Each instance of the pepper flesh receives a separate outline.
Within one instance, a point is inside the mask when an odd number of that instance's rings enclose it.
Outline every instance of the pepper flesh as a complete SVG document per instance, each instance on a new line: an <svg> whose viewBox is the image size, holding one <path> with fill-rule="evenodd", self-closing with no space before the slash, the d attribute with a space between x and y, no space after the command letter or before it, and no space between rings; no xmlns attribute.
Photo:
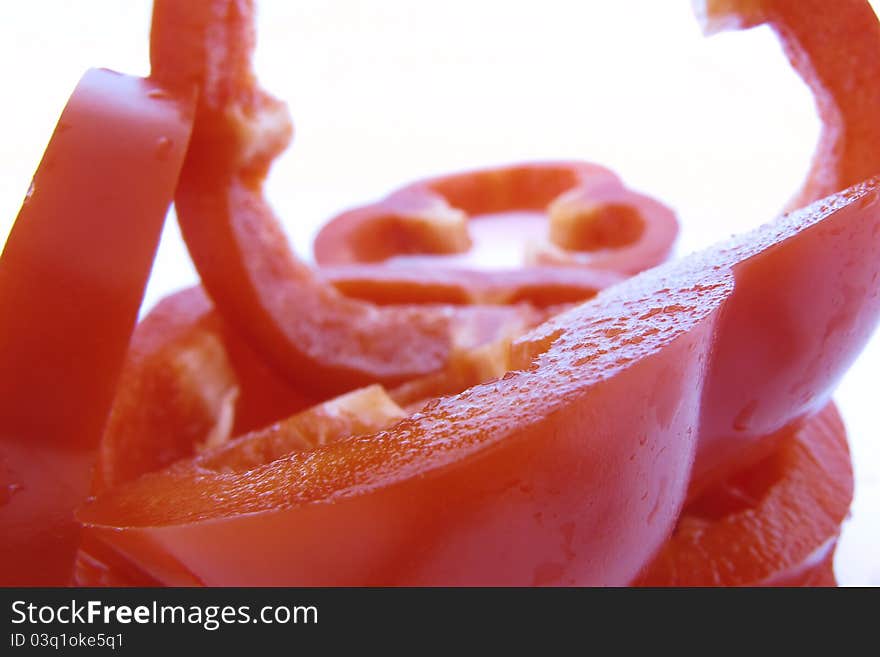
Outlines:
<svg viewBox="0 0 880 657"><path fill-rule="evenodd" d="M745 290L738 303L725 303L725 315L743 313L742 308L749 306L741 300L749 298L749 293L760 273L773 273L782 268L785 277L796 280L792 296L804 293L808 278L796 263L788 262L805 252L810 256L820 236L828 240L830 250L837 250L834 254L827 254L822 264L839 265L844 255L852 255L852 250L846 253L844 238L857 239L866 237L865 227L871 225L875 195L870 186L863 187L830 202L830 212L818 207L812 210L821 216L822 224L829 224L827 232L815 228L811 220L802 221L800 227L808 237L789 240L795 245L780 243L775 245L783 248L761 253L741 243L732 245L733 256L726 255L717 259L724 264L718 267L733 266L738 286ZM829 368L824 372L808 371L798 385L803 386L801 399L793 402L782 394L771 400L788 413L787 418L798 417L810 406L827 394L828 379L833 379L841 361L847 359L850 349L863 337L865 327L871 324L874 312L864 300L871 288L863 284L871 273L869 268L854 267L847 261L844 266L856 270L857 290L844 293L844 312L830 324L821 339L833 352L815 369ZM535 355L529 344L537 342L539 353L546 345L545 341L531 337L518 344L514 352L528 354L526 361ZM828 308L836 285L839 292L840 280L836 280L819 289L820 298ZM744 426L751 424L755 414L754 404L748 403L736 418ZM718 320L719 334L723 336L737 321ZM868 239L860 255L875 254L876 242ZM727 343L741 346L756 336L746 336ZM708 415L710 403L713 395L707 394L703 401L703 412ZM840 222L828 217L847 216L842 228ZM807 343L815 341L815 335L807 335ZM838 331L848 335L842 337L830 335ZM768 387L776 393L778 381ZM710 372L717 363L713 358L709 368ZM784 372L780 378L784 381L790 373ZM876 271L870 281L876 283ZM538 334L547 336L543 328ZM864 224L855 228L850 224ZM754 363L749 363L746 367L754 367ZM875 223L873 233L878 231ZM658 288L655 293L662 294Z"/></svg>
<svg viewBox="0 0 880 657"><path fill-rule="evenodd" d="M692 414L705 415L717 401L703 393L702 381L724 380L724 364L714 356L715 343L736 330L741 299L752 294L750 275L765 264L778 268L810 249L828 249L818 261L824 270L841 271L824 285L785 276L761 280L762 291L790 304L808 292L818 315L834 318L828 307L845 282L872 281L880 258L856 258L858 265L843 266L854 245L875 250L866 235L880 234L876 180L781 219L741 238L628 280L518 339L511 348L511 372L500 379L436 401L380 434L355 437L279 459L243 473L218 472L193 461L145 476L84 508L79 516L103 539L165 583L181 583L181 571L205 584L265 583L312 584L628 584L673 526L688 482L689 455L700 424ZM773 420L785 425L801 416L774 387L792 371L771 372L763 362L743 361L769 380L761 400L774 406ZM799 352L800 367L818 360L820 368L809 384L827 395L825 374L838 367L848 344L829 345L829 350ZM877 303L866 294L853 299L845 319L862 329L876 322ZM236 542L254 536L267 536L267 550L244 560ZM747 354L756 336L744 335L734 342ZM811 316L811 331L824 332ZM732 381L727 392L741 395ZM515 545L503 539L514 532Z"/></svg>
<svg viewBox="0 0 880 657"><path fill-rule="evenodd" d="M748 586L835 585L829 566L841 525L847 514L853 495L853 474L843 424L835 407L830 404L802 424L785 430L776 451L767 459L707 491L684 510L674 534L636 582L644 586Z"/></svg>
<svg viewBox="0 0 880 657"><path fill-rule="evenodd" d="M509 303L524 301L543 307L589 299L609 284L662 262L669 254L678 231L674 213L656 201L625 188L614 173L598 165L581 162L537 162L454 174L411 183L380 201L342 213L327 222L315 238L314 250L322 275L346 295L381 303L442 301L456 303ZM541 264L511 271L475 271L447 259L450 254L464 254L473 246L467 225L486 216L515 212L545 212L552 244L527 245L525 256ZM419 265L377 266L395 257L426 253Z"/></svg>
<svg viewBox="0 0 880 657"><path fill-rule="evenodd" d="M789 204L789 208L797 208L874 176L880 173L880 125L876 119L880 108L880 24L870 3L865 0L837 0L833 3L822 0L693 0L707 35L726 29L745 29L766 23L776 32L791 63L813 93L822 123L822 130L811 168L804 185Z"/></svg>
<svg viewBox="0 0 880 657"><path fill-rule="evenodd" d="M293 132L284 105L258 88L249 64L254 42L253 1L217 0L183 3L172 0L157 0L154 5L151 45L152 75L173 89L198 87L200 91L192 140L174 199L183 236L205 287L222 315L270 364L291 381L327 393L337 393L372 383L394 384L441 370L454 362L458 353L479 345L466 341L473 332L468 324L499 326L499 337L521 328L523 313L517 308L489 307L463 315L457 307L381 307L347 298L323 281L291 252L280 226L261 192L263 180L273 158L285 148Z"/></svg>
<svg viewBox="0 0 880 657"><path fill-rule="evenodd" d="M626 294L575 309L544 326L546 331L515 347L514 370L501 379L440 400L378 434L358 436L290 455L240 473L208 468L202 460L179 464L121 487L82 510L80 517L104 540L163 583L248 584L470 584L627 583L670 531L683 498L696 430L700 382L711 339L716 307L733 283L725 272L708 272L702 288L670 291L668 310L640 320L653 295L637 284ZM260 535L262 550L243 549ZM632 414L632 403L644 407L645 413ZM607 351L592 348L605 342Z"/></svg>
<svg viewBox="0 0 880 657"><path fill-rule="evenodd" d="M344 265L382 262L399 255L464 253L471 247L468 221L479 221L482 216L521 211L546 212L551 243L531 255L544 264L578 264L631 276L666 260L677 235L677 223L673 212L655 200L627 189L611 170L585 162L537 162L454 174L411 183L380 201L342 213L329 221L316 236L313 252L320 265ZM541 268L528 269L536 285L541 285L543 272Z"/></svg>
<svg viewBox="0 0 880 657"><path fill-rule="evenodd" d="M582 268L545 266L503 271L484 271L448 268L433 268L424 264L419 266L392 266L356 265L323 266L318 273L344 295L382 305L443 303L460 305L491 304L505 305L527 303L537 308L545 308L592 299L600 290L622 281L625 277L615 272Z"/></svg>
<svg viewBox="0 0 880 657"><path fill-rule="evenodd" d="M692 483L692 497L707 485L767 455L774 445L761 437L777 432L789 419L817 411L827 402L829 393L867 341L876 320L877 292L878 229L855 224L843 229L844 236L830 233L824 241L807 242L789 253L772 254L754 263L738 278L733 327L719 338L716 357L719 364L717 376L707 384L706 415ZM712 0L696 3L707 31L768 23L777 33L793 65L814 93L824 127L807 181L790 205L795 208L880 173L880 128L876 120L880 106L880 24L869 3L861 0L827 3L816 0ZM765 286L771 276L782 285Z"/></svg>
<svg viewBox="0 0 880 657"><path fill-rule="evenodd" d="M0 373L0 520L4 537L0 545L0 584L60 585L69 583L80 529L72 512L86 498L97 444L112 401L115 386L189 138L192 102L173 96L156 83L103 70L86 72L63 112L0 259Z"/></svg>

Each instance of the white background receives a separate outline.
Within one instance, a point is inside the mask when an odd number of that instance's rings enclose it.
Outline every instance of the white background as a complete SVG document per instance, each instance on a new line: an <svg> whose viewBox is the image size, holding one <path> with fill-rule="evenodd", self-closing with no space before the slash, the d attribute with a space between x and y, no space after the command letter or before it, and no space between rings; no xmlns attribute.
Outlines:
<svg viewBox="0 0 880 657"><path fill-rule="evenodd" d="M660 198L678 211L682 223L681 254L771 219L800 185L817 137L818 124L809 92L792 71L768 28L703 38L687 0L565 1L446 0L442 2L329 0L261 0L256 68L265 88L289 103L297 129L294 145L273 169L268 191L298 252L309 258L311 238L321 222L343 208L368 201L409 180L436 173L528 159L580 158L611 166L633 187ZM102 66L134 74L148 74L149 0L4 0L0 5L0 243L4 240L65 100L86 68ZM842 384L836 397L849 427L857 475L856 499L838 551L837 574L844 584L880 584L880 562L873 549L880 544L880 450L876 374L880 369L880 340L874 339ZM172 290L195 283L196 277L172 220L164 234L145 307Z"/></svg>

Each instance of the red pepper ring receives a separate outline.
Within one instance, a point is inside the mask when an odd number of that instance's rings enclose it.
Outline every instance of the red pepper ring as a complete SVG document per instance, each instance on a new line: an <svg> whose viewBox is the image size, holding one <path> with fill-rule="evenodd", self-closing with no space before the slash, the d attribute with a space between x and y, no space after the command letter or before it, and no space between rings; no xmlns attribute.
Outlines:
<svg viewBox="0 0 880 657"><path fill-rule="evenodd" d="M293 132L285 106L259 88L250 67L254 41L253 0L203 0L188 2L157 0L154 4L151 44L152 75L172 89L199 89L199 98L191 143L174 198L182 234L204 285L224 320L251 344L264 360L291 382L323 394L337 393L377 382L390 386L445 369L470 349L523 329L524 309L501 307L383 307L345 297L292 254L280 224L262 193L263 180L274 157L285 148Z"/></svg>
<svg viewBox="0 0 880 657"><path fill-rule="evenodd" d="M544 265L576 265L616 271L625 274L634 274L661 263L669 256L678 231L678 224L672 211L652 198L632 191L618 184L605 183L574 189L556 199L548 209L550 225L550 240L532 245L527 255L528 263Z"/></svg>
<svg viewBox="0 0 880 657"><path fill-rule="evenodd" d="M97 443L108 414L123 361L189 139L194 101L189 91L174 95L158 83L105 70L90 70L80 81L62 113L0 259L0 529L0 585L66 585L70 580L80 530L72 512L87 496Z"/></svg>
<svg viewBox="0 0 880 657"><path fill-rule="evenodd" d="M835 406L830 404L817 414L784 431L777 450L762 462L709 489L685 508L673 535L635 583L644 586L753 586L834 585L833 574L829 567L841 525L847 514L853 495L853 472L843 424Z"/></svg>
<svg viewBox="0 0 880 657"><path fill-rule="evenodd" d="M667 259L679 228L673 212L658 202L625 188L615 174L600 166L582 162L549 162L514 165L450 175L416 182L404 187L378 202L348 211L333 218L319 232L314 243L315 260L321 265L340 265L378 263L400 255L465 253L472 245L467 223L492 214L526 211L547 213L549 221L549 239L557 249L545 257L527 251L526 257L549 264L576 264L632 275ZM550 272L529 270L538 286Z"/></svg>

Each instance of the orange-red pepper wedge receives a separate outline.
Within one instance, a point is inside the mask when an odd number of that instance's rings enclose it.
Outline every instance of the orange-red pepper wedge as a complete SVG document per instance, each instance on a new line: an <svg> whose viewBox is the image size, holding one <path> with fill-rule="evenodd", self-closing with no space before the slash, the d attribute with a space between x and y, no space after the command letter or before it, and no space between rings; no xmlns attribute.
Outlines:
<svg viewBox="0 0 880 657"><path fill-rule="evenodd" d="M812 91L823 126L818 146L805 184L789 205L790 209L800 207L880 173L880 124L877 120L880 103L880 24L870 3L862 0L695 0L696 10L708 35L726 29L741 29L767 24L776 32L791 63Z"/></svg>
<svg viewBox="0 0 880 657"><path fill-rule="evenodd" d="M0 259L0 465L0 525L4 530L0 549L0 584L57 585L69 583L80 530L72 510L86 499L96 447L111 404L123 360L188 141L192 119L192 103L171 95L157 83L104 70L91 70L82 78L61 116Z"/></svg>
<svg viewBox="0 0 880 657"><path fill-rule="evenodd" d="M658 202L625 188L614 173L598 165L582 162L538 162L454 174L411 183L378 202L347 211L331 219L316 236L314 247L316 261L322 265L345 265L383 262L395 256L418 254L452 254L466 252L472 246L467 224L489 214L529 211L546 213L550 242L542 246L530 245L529 256L542 264L578 264L628 275L656 266L668 257L679 229L673 212ZM528 268L536 287L542 285L545 275L553 285L554 269ZM503 274L495 274L497 288L504 284ZM443 266L442 259L432 264Z"/></svg>
<svg viewBox="0 0 880 657"><path fill-rule="evenodd" d="M853 495L853 474L844 426L834 405L830 404L801 424L785 430L776 451L760 463L713 487L685 508L674 534L636 582L644 586L750 586L835 585L830 565L841 525L847 514Z"/></svg>
<svg viewBox="0 0 880 657"><path fill-rule="evenodd" d="M729 243L640 275L553 319L513 344L508 375L435 402L380 434L356 436L233 473L199 459L146 475L85 507L79 516L101 538L163 583L249 584L624 584L630 582L673 527L684 498L694 440L716 440L716 446L735 442L740 451L758 450L749 441L723 441L702 433L703 416L715 417L724 400L753 394L770 408L755 426L787 425L824 401L831 385L877 320L880 223L877 181L855 187ZM792 314L767 336L741 332L742 311L758 291ZM797 329L800 349L783 367L748 355ZM809 400L787 394L793 380L810 392ZM840 297L851 285L862 291L841 308ZM737 372L748 372L748 389L743 389ZM740 355L737 371L723 356Z"/></svg>
<svg viewBox="0 0 880 657"><path fill-rule="evenodd" d="M197 86L200 92L192 140L174 199L182 232L203 283L223 318L252 344L268 362L291 381L327 393L337 393L374 382L393 384L437 371L453 363L458 353L478 345L467 339L491 326L500 326L499 336L521 327L524 316L517 308L485 307L478 315L472 310L465 315L455 307L382 307L344 297L292 254L278 222L260 190L271 160L288 144L292 130L285 106L259 89L249 65L254 42L253 1L216 0L183 3L172 0L157 0L154 5L151 45L152 76L176 90Z"/></svg>

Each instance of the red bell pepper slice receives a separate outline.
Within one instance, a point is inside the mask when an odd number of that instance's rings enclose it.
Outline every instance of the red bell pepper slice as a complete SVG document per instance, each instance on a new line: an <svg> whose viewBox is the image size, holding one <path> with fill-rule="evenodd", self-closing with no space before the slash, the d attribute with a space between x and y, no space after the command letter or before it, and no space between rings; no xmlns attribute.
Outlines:
<svg viewBox="0 0 880 657"><path fill-rule="evenodd" d="M512 303L524 301L540 307L586 300L624 275L635 273L662 262L669 254L678 230L672 211L653 200L626 189L612 172L596 165L578 162L550 162L515 165L451 175L412 183L380 201L342 213L329 221L317 235L313 248L323 276L346 295L379 303ZM488 215L525 211L546 213L552 244L528 246L525 256L543 264L513 271L478 271L448 259L449 255L467 252L472 244L467 224ZM441 255L418 265L372 266L398 256L416 254ZM579 267L559 267L572 264L587 265Z"/></svg>
<svg viewBox="0 0 880 657"><path fill-rule="evenodd" d="M365 300L384 305L430 303L458 304L462 305L489 304L505 305L527 303L539 309L591 299L600 291L623 280L623 276L614 272L584 268L542 266L506 271L486 271L418 266L341 265L320 267L319 274L346 296Z"/></svg>
<svg viewBox="0 0 880 657"><path fill-rule="evenodd" d="M154 77L174 89L196 85L200 91L192 140L174 199L182 232L203 283L224 319L251 343L260 354L290 381L327 393L337 393L375 382L394 384L441 370L454 362L458 354L480 344L468 340L473 322L482 328L497 325L501 336L522 326L521 310L487 306L478 314L453 307L381 307L344 297L292 254L278 222L261 193L262 181L272 160L288 143L292 130L285 106L258 88L249 64L254 43L253 1L211 0L183 3L172 0L155 1L150 51Z"/></svg>
<svg viewBox="0 0 880 657"><path fill-rule="evenodd" d="M213 445L223 444L231 437L271 423L315 403L307 395L275 376L236 334L228 329L200 288L191 288L165 298L135 328L101 443L93 479L93 493L97 494ZM85 530L82 534L73 581L77 586L142 586L156 583Z"/></svg>
<svg viewBox="0 0 880 657"><path fill-rule="evenodd" d="M876 181L870 181L723 247L636 279L551 322L516 343L508 356L515 370L502 379L437 402L380 433L309 448L282 459L272 450L242 465L217 452L142 478L87 507L82 516L97 523L95 534L165 582L229 581L226 572L249 529L278 540L267 563L244 562L244 574L266 582L280 566L283 580L301 583L302 578L366 578L371 582L525 582L533 574L532 582L619 583L671 525L684 492L686 462L696 426L701 428L697 465L699 500L733 468L755 462L784 441L759 440L759 431L795 421L819 406L877 320L878 229ZM349 529L368 540L366 553L351 561L354 541L320 554L320 547ZM554 514L549 533L564 539L554 561L546 529L529 531L526 515L538 507L541 521ZM630 417L623 407L643 396L656 418ZM268 150L248 160L258 171L240 170L243 182L259 180ZM788 340L797 343L777 369L766 355ZM650 465L630 438L642 432L657 461ZM800 306L808 298L825 324L809 325ZM601 531L621 558L614 564L608 547L594 544ZM629 490L607 490L609 468ZM511 547L503 540L512 525L524 542ZM648 493L635 502L632 485L648 482ZM394 557L410 550L415 540L417 551L402 567ZM752 312L773 326L759 336ZM616 446L597 438L629 435ZM378 537L364 521L382 522ZM632 447L632 466L623 462L623 452ZM643 384L652 375L663 380L649 388ZM770 302L760 300L761 285L769 292ZM424 509L439 526L425 525ZM222 503L213 509L204 496ZM826 272L822 280L810 267ZM739 407L746 395L758 395Z"/></svg>
<svg viewBox="0 0 880 657"><path fill-rule="evenodd" d="M880 223L874 180L788 215L784 225L802 228L796 239L758 252L746 237L734 239L718 251L713 266L723 266L742 257L741 263L734 265L737 287L727 302L713 351L713 362L705 386L700 442L691 482L692 494L765 456L776 447L766 436L774 434L791 422L822 409L836 385L872 334L880 315Z"/></svg>
<svg viewBox="0 0 880 657"><path fill-rule="evenodd" d="M157 421L148 415L138 414L123 405L135 437L123 435L128 444L121 444L111 424L104 436L104 473L116 474L115 485L133 478L134 469L158 469L182 454L203 453L197 459L200 464L215 463L224 470L243 470L292 452L326 444L353 434L379 431L406 416L405 412L377 385L354 391L325 402L265 428L212 446L201 444L204 437L216 428L204 420L205 411L191 401L203 387L215 387L219 380L210 372L203 372L206 380L197 391L166 397L169 390L141 384L142 403L156 413L157 407L167 407L168 416ZM86 528L83 533L74 582L79 586L152 586L159 583L97 538L92 530ZM156 353L154 367L163 359L172 363L181 361L181 355L188 354L202 367L206 363L186 343L192 343L193 328L199 324L185 321L192 318L187 302L194 301L196 306L202 305L204 298L200 290L194 289L171 297L140 325L142 347L147 338L161 338L156 326L164 320L172 322L176 339L162 340L164 349ZM170 446L153 442L164 437L150 429L168 429L176 442ZM187 374L180 376L180 367L172 369L165 377L178 378L177 388L192 380ZM135 457L142 456L127 471L118 465L130 465L132 458L121 452L124 447L133 448ZM144 379L149 380L151 373L135 358L129 363L137 363ZM214 410L214 423L223 416L222 410ZM141 453L153 446L152 458ZM188 329L186 336L181 333L181 328Z"/></svg>
<svg viewBox="0 0 880 657"><path fill-rule="evenodd" d="M286 456L249 469L229 469L221 459L201 458L146 475L105 495L81 511L80 517L102 539L165 584L456 584L627 583L670 532L683 497L695 438L701 375L711 345L716 309L733 284L727 272L708 272L699 279L703 286L681 288L665 278L667 308L642 320L653 294L639 285L558 317L514 350L514 370L499 380L438 401L380 433L360 435Z"/></svg>
<svg viewBox="0 0 880 657"><path fill-rule="evenodd" d="M822 0L696 0L696 9L708 34L727 29L742 29L767 24L776 32L791 63L812 91L823 126L818 145L806 183L788 206L795 209L880 173L880 125L876 119L880 108L880 24L870 3L865 0L837 0L833 3Z"/></svg>
<svg viewBox="0 0 880 657"><path fill-rule="evenodd" d="M750 393L773 408L772 421L787 424L804 414L787 393L791 377L822 399L857 343L877 321L876 281L880 275L880 219L876 181L852 189L731 242L621 283L590 302L556 317L512 345L509 372L500 379L436 401L385 431L298 452L242 472L197 460L142 477L85 507L79 516L101 538L163 583L249 584L532 584L537 583L626 584L674 526L688 481L689 454L701 423L694 414L711 417L721 404L718 385L735 398ZM797 358L777 373L765 361L746 357L766 338L739 332L744 304L759 288L779 305L809 308L809 320L794 314L801 336ZM742 391L717 345L740 350L740 364L759 385L757 390ZM850 285L860 289L841 310L839 300ZM260 540L259 554L245 548Z"/></svg>
<svg viewBox="0 0 880 657"><path fill-rule="evenodd" d="M0 545L0 584L57 585L69 583L80 530L72 511L86 498L97 444L111 404L117 380L188 141L192 118L192 103L172 95L155 82L125 76L106 70L91 70L82 78L61 116L0 259L0 454L0 522L4 537Z"/></svg>
<svg viewBox="0 0 880 657"><path fill-rule="evenodd" d="M707 401L702 440L695 467L692 493L772 451L772 442L761 438L777 431L791 418L818 411L869 337L877 310L877 285L878 233L868 224L853 223L843 230L844 237L833 233L786 253L768 254L739 275L730 330L723 333L716 348L717 373L707 386ZM708 31L767 23L777 32L792 63L814 93L824 127L808 180L791 205L796 207L880 173L880 129L875 118L880 112L880 24L871 6L863 0L848 0L831 4L815 0L709 0L698 5ZM769 276L778 283L767 287ZM873 203L872 196L862 202Z"/></svg>
<svg viewBox="0 0 880 657"><path fill-rule="evenodd" d="M843 424L835 407L830 404L817 414L783 432L776 451L760 463L711 488L685 508L674 534L636 582L644 586L750 586L835 585L829 566L842 522L846 517L853 495L853 473Z"/></svg>
<svg viewBox="0 0 880 657"><path fill-rule="evenodd" d="M190 288L162 300L135 328L107 425L102 439L94 486L98 492L165 466L178 459L192 455L197 448L223 443L229 438L269 424L315 404L318 400L277 377L221 319L201 288Z"/></svg>
<svg viewBox="0 0 880 657"><path fill-rule="evenodd" d="M319 232L314 243L315 259L322 265L378 263L399 255L464 253L472 246L467 223L492 214L528 211L547 213L550 243L533 249L531 257L542 264L579 264L630 275L659 264L667 258L677 234L678 224L672 211L656 201L627 189L611 171L594 164L579 162L550 162L514 165L450 175L412 183L376 203L347 211L330 220ZM553 284L553 270L528 269L537 287L548 273ZM496 288L504 284L503 275L496 274Z"/></svg>
<svg viewBox="0 0 880 657"><path fill-rule="evenodd" d="M657 202L626 189L612 172L600 166L581 162L550 162L515 165L451 175L409 184L381 201L342 213L329 221L316 236L314 248L321 275L347 296L382 304L419 303L489 304L528 303L541 308L587 300L606 287L622 280L624 276L656 265L667 257L678 231L674 213ZM474 270L444 259L447 255L465 252L472 246L467 224L486 215L526 211L547 213L551 239L569 249L584 249L581 254L550 246L540 248L555 265L532 266L517 270L489 271ZM374 266L399 255L430 254L443 256L414 265ZM585 267L558 266L576 263L589 265Z"/></svg>

